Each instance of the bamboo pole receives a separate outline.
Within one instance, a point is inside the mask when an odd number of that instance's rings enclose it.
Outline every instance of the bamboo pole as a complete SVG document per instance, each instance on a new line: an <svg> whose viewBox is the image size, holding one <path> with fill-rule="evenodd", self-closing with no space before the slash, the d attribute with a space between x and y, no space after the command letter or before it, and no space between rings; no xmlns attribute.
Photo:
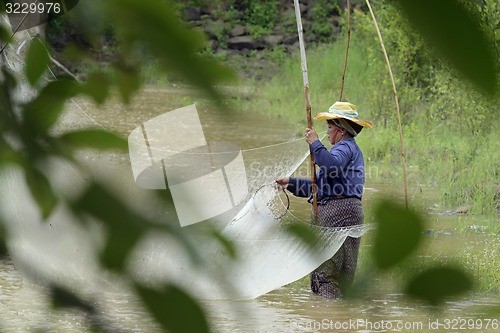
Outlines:
<svg viewBox="0 0 500 333"><path fill-rule="evenodd" d="M345 58L343 71L342 76L340 94L339 101L342 101L343 95L345 76L347 65L348 57L350 41L351 27L351 15L350 10L351 12L350 4L350 0L347 0L348 25L347 36L347 40Z"/></svg>
<svg viewBox="0 0 500 333"><path fill-rule="evenodd" d="M407 179L406 171L405 152L403 140L402 128L400 112L399 104L397 94L396 87L391 66L389 59L382 37L377 21L371 6L369 0L365 0L370 12L376 28L378 36L382 49L383 53L385 57L388 68L389 73L392 84L394 97L395 99L397 113L398 127L400 140L401 150L401 157L403 173L405 200L406 208L408 208L408 202Z"/></svg>
<svg viewBox="0 0 500 333"><path fill-rule="evenodd" d="M311 106L310 101L310 94L308 78L306 56L305 52L305 48L303 38L303 30L301 17L300 8L298 0L294 0L295 11L296 17L299 40L302 74L303 74L304 92L306 105L307 125L308 128L312 128ZM312 186L314 224L317 220L317 214L318 210L317 201L316 173L313 153L310 148L310 167Z"/></svg>

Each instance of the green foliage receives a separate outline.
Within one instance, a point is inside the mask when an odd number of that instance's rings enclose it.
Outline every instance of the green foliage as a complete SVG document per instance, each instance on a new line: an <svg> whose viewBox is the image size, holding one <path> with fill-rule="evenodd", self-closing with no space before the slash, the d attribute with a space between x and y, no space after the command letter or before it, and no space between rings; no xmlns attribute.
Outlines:
<svg viewBox="0 0 500 333"><path fill-rule="evenodd" d="M197 332L201 333L210 332L209 326L202 309L193 298L183 291L172 285L167 285L159 290L151 289L140 285L136 285L137 291L142 300L160 325L162 326L165 332L179 333L190 332Z"/></svg>
<svg viewBox="0 0 500 333"><path fill-rule="evenodd" d="M5 242L5 241L8 237L8 236L3 225L3 221L0 220L0 257L6 255L7 253L7 248Z"/></svg>
<svg viewBox="0 0 500 333"><path fill-rule="evenodd" d="M90 331L98 333L111 332L111 330L103 319L99 310L90 302L81 298L66 288L56 285L49 285L49 293L52 304L52 308L55 310L71 310L85 314Z"/></svg>
<svg viewBox="0 0 500 333"><path fill-rule="evenodd" d="M301 241L305 244L313 248L318 241L318 236L314 230L308 225L303 225L305 224L298 222L300 223L291 223L286 225L286 229L290 234L295 236Z"/></svg>
<svg viewBox="0 0 500 333"><path fill-rule="evenodd" d="M399 97L401 111L403 115L403 122L410 116L415 105L423 94L427 94L427 90L433 85L432 76L436 69L436 62L432 59L432 55L420 36L413 31L405 20L394 7L382 3L374 9L395 76L396 85ZM352 43L364 47L366 60L370 65L366 74L374 82L366 89L369 93L370 109L374 111L373 116L382 120L383 125L391 125L396 120L394 109L387 107L394 104L393 97L390 93L392 87L378 39L375 27L370 16L360 11L355 11L353 17Z"/></svg>
<svg viewBox="0 0 500 333"><path fill-rule="evenodd" d="M457 75L426 46L425 42L399 13L395 6L380 3L374 8L395 76L402 116L404 142L411 180L410 184L434 184L441 203L449 210L468 203L473 207L471 212L490 216L496 214L494 199L494 181L499 175L491 169L500 162L494 124L499 111L498 98L489 98L475 88L467 81L457 79ZM364 130L357 139L369 164L379 167L379 175L386 181L401 183L400 155L401 150L396 131L396 114L391 84L374 26L368 14L355 10L353 17L353 28L345 82L344 99L357 105L361 118L372 120L376 128ZM290 121L304 126L304 112L299 57L295 56L286 58L277 75L258 92L263 95L262 102L252 100L248 107L278 117L285 115ZM313 114L325 110L338 98L345 51L345 35L334 44L307 49L307 56ZM485 20L483 29L498 36L498 26L489 26L495 20ZM486 1L488 11L484 15L498 7L498 0ZM316 122L315 127L321 130L324 125Z"/></svg>
<svg viewBox="0 0 500 333"><path fill-rule="evenodd" d="M372 254L376 267L385 271L389 269L405 268L402 261L412 259L414 264L416 260L413 255L416 249L422 242L423 227L424 227L422 216L418 213L407 209L397 204L395 200L389 201L385 200L378 203L374 216L376 224ZM467 273L464 272L464 268L460 266L453 267L446 263L440 263L430 268L424 263L424 267L419 269L413 268L413 276L405 281L405 294L424 300L432 305L439 305L452 296L471 290L473 284ZM373 272L370 277L374 277Z"/></svg>
<svg viewBox="0 0 500 333"><path fill-rule="evenodd" d="M261 27L265 29L272 29L275 25L277 21L279 11L278 10L280 5L281 5L279 0L243 0L242 5L245 9L245 20L252 25Z"/></svg>
<svg viewBox="0 0 500 333"><path fill-rule="evenodd" d="M376 12L395 75L403 117L403 131L411 188L424 184L431 184L446 208L471 203L473 213L496 216L493 181L500 176L494 166L500 163L498 136L493 126L495 117L498 112L497 100L487 97L467 81L457 79L457 75L444 60L439 60L429 48L426 41L414 31L395 6L377 4ZM401 150L395 127L396 123L395 110L391 86L373 23L366 13L355 11L344 95L346 100L357 105L361 118L373 120L376 128L364 130L356 139L361 147L368 165L380 168L377 180L401 184ZM385 202L374 215L378 226L372 249L373 261L385 275L404 271L404 289L410 294L434 304L442 302L443 298L471 289L470 274L462 273L469 262L462 257L457 261L464 264L452 266L445 260L434 269L425 263L410 273L418 277L414 280L408 273L410 260L415 261L416 249L422 242L423 223L422 215ZM304 124L304 102L299 57L295 56L285 60L278 75L262 87L263 103L256 105L253 99L248 107L279 117L286 116L291 122ZM313 112L322 112L337 99L345 50L345 41L340 39L335 44L307 49L308 66ZM498 290L498 277L489 270L485 282L494 284ZM444 278L456 277L458 284L450 283L449 288L441 288ZM492 27L484 20L483 33L496 33L499 27ZM432 291L440 290L434 297L422 289L423 280ZM322 128L322 124L316 123L317 130ZM486 268L493 261L487 261ZM492 72L499 74L495 67Z"/></svg>
<svg viewBox="0 0 500 333"><path fill-rule="evenodd" d="M222 246L222 247L229 256L229 258L236 259L238 258L238 250L234 243L230 240L223 236L221 232L217 230L213 230L211 234L215 240L219 242Z"/></svg>
<svg viewBox="0 0 500 333"><path fill-rule="evenodd" d="M126 151L128 147L127 141L116 135L107 131L99 129L90 129L78 131L67 132L60 136L58 139L70 148L76 149L83 148L91 148L103 150L108 149L116 149Z"/></svg>
<svg viewBox="0 0 500 333"><path fill-rule="evenodd" d="M283 64L287 57L287 55L286 51L283 46L277 45L279 46L275 46L272 50L267 53L267 58L271 60L274 64L280 65Z"/></svg>
<svg viewBox="0 0 500 333"><path fill-rule="evenodd" d="M243 0L240 5L243 12L243 20L247 25L249 31L252 36L257 39L270 33L275 26L278 20L279 8L281 4L279 0Z"/></svg>
<svg viewBox="0 0 500 333"><path fill-rule="evenodd" d="M219 42L224 43L227 38L227 33L235 24L242 24L246 26L251 36L258 38L270 33L280 19L278 16L280 12L281 0L245 0L239 1L231 0L227 1L221 0L213 2L204 0L191 0L193 1L183 2L177 1L179 6L193 6L201 8L209 8L216 20L209 25L215 33Z"/></svg>
<svg viewBox="0 0 500 333"><path fill-rule="evenodd" d="M462 48L468 37L482 41L477 51L487 58L480 62L461 59L454 60L437 56L440 52L428 47L427 39L430 36L419 34L405 17L401 16L399 7L382 3L374 9L377 17L395 76L403 119L403 123L413 120L423 111L428 118L439 116L448 120L449 114L456 113L463 117L463 109L487 106L488 98L479 96L487 90L471 89L470 83L457 79L457 72L462 73L471 70L481 74L481 68L471 69L471 66L490 66L482 71L489 76L481 84L489 84L489 92L493 91L498 73L498 58L494 56L498 51L489 36L495 33L496 27L492 25L490 20L475 21L475 25L481 24L481 28L472 29L467 35L453 34L460 40L448 39L444 42L439 42L440 46ZM367 74L381 85L370 90L371 110L377 110L374 116L384 118L384 124L387 124L386 119L394 119L392 110L378 106L392 104L392 96L386 94L390 89L390 83L385 67L381 61L382 55L371 18L359 11L355 11L352 38L354 43L361 42L366 48L367 59L372 65ZM478 124L479 118L492 112L468 114L474 121L474 125L485 125L489 123L486 119ZM426 111L418 106L427 100L432 101L431 109ZM462 99L458 107L447 107L450 102ZM434 19L429 26L442 24L443 20ZM424 22L430 18L426 10L421 17ZM456 51L454 56L460 58L465 56L462 51ZM455 24L467 24L465 20ZM433 30L444 30L441 26ZM448 5L453 6L450 2L446 1ZM466 15L462 11L459 15ZM476 37L469 37L472 33ZM488 3L498 2L492 0ZM455 9L449 13L454 13Z"/></svg>
<svg viewBox="0 0 500 333"><path fill-rule="evenodd" d="M472 82L484 92L491 96L497 93L498 89L497 74L498 60L487 34L483 31L480 16L473 12L476 8L472 6L465 7L459 0L444 0L437 2L431 0L419 1L405 0L397 1L397 5L406 16L415 28L426 40L428 44L433 45L440 54L457 70L466 78Z"/></svg>
<svg viewBox="0 0 500 333"><path fill-rule="evenodd" d="M130 99L133 94L138 91L141 85L140 79L138 71L128 66L116 65L114 74L115 76L115 82L123 102L127 104L130 102Z"/></svg>
<svg viewBox="0 0 500 333"><path fill-rule="evenodd" d="M419 214L409 211L395 203L390 201L380 202L376 209L375 218L378 223L374 241L375 241L373 250L375 262L379 268L384 269L390 268L409 256L417 247L420 242L423 229L423 222Z"/></svg>
<svg viewBox="0 0 500 333"><path fill-rule="evenodd" d="M47 219L51 215L57 204L58 200L50 183L46 176L42 172L35 168L25 168L25 175L26 181L30 189L31 193L38 205L42 214L43 219Z"/></svg>
<svg viewBox="0 0 500 333"><path fill-rule="evenodd" d="M5 28L6 27L0 26L0 41L8 41L10 37L11 33Z"/></svg>
<svg viewBox="0 0 500 333"><path fill-rule="evenodd" d="M63 110L66 99L73 97L77 94L79 88L75 82L65 79L53 81L43 87L38 96L24 107L24 125L28 131L41 136L45 136L49 133L47 133L58 120Z"/></svg>
<svg viewBox="0 0 500 333"><path fill-rule="evenodd" d="M167 233L176 233L165 226L161 226L132 211L119 199L98 183L87 183L86 189L70 202L53 188L50 177L43 166L54 156L79 167L74 155L79 149L123 149L127 147L126 141L120 137L100 129L87 128L64 133L54 130L59 122L66 102L72 98L83 95L89 96L98 104L104 103L110 96L111 89L116 88L125 104L141 88L140 67L151 59L157 59L159 65L158 70L164 72L176 71L214 98L219 99L221 95L214 85L231 76L231 71L205 58L200 58L196 53L205 44L201 33L188 29L181 24L168 6L162 1L147 0L140 3L136 1L90 1L83 3L80 10L75 9L67 19L85 31L85 40L93 46L99 46L99 35L113 25L119 47L111 62L112 68L95 67L83 83L64 78L52 78L48 84L43 80L49 60L47 49L37 38L32 41L27 51L25 73L35 92L34 98L26 104L13 97L18 85L18 79L5 69L2 55L0 82L0 165L15 164L22 168L30 191L37 204L44 220L51 216L59 203L63 201L71 205L73 214L82 221L87 221L89 216L99 219L107 231L107 239L100 256L102 266L126 277L124 266L128 255L142 235L148 230L155 229ZM136 286L148 307L162 325L172 331L183 331L186 326L194 332L204 332L208 331L201 309L184 293L174 287L166 288L163 293L151 293L148 289ZM54 285L52 293L55 308L75 307L87 313L97 322L93 308L73 293ZM96 55L90 50L83 50L80 45L71 45L68 54L78 61L88 61ZM200 264L200 258L195 248L179 234L175 234L194 262ZM229 253L235 254L235 249L221 234L214 236ZM4 254L6 234L0 223L0 252ZM179 329L180 316L175 310L187 310L182 314L189 317L188 323L182 322L183 328ZM164 315L165 308L157 308L169 303L169 315ZM107 331L105 327L97 325L94 329L98 331ZM6 47L12 57L13 51L10 45Z"/></svg>
<svg viewBox="0 0 500 333"><path fill-rule="evenodd" d="M34 86L42 76L46 70L50 60L48 53L45 47L40 39L34 38L31 42L27 54L27 64L25 68L26 70L26 76L29 82Z"/></svg>
<svg viewBox="0 0 500 333"><path fill-rule="evenodd" d="M333 25L333 21L330 19L335 15L339 16L340 8L339 1L320 0L316 2L312 10L312 24L311 29L313 33L317 35L320 42L329 42L333 41L337 34L335 32L336 27Z"/></svg>
<svg viewBox="0 0 500 333"><path fill-rule="evenodd" d="M442 304L444 300L450 296L455 296L471 289L472 287L472 280L463 272L462 268L452 267L433 267L421 273L412 279L408 285L406 292L412 296L428 300L433 305L437 305Z"/></svg>
<svg viewBox="0 0 500 333"><path fill-rule="evenodd" d="M478 230L477 232L485 236L480 239L469 241L462 251L456 255L455 261L462 262L467 273L474 278L477 283L474 287L478 290L489 292L494 292L498 291L498 285L500 285L500 257L498 254L500 247L500 234L497 223L493 223L489 227L487 235L484 230ZM461 230L471 231L471 225L464 225Z"/></svg>
<svg viewBox="0 0 500 333"><path fill-rule="evenodd" d="M93 307L69 291L61 287L54 285L50 287L50 291L52 303L53 308L58 309L64 309L71 308L83 310L85 313L93 314L97 311Z"/></svg>
<svg viewBox="0 0 500 333"><path fill-rule="evenodd" d="M481 9L481 14L485 26L493 27L493 31L489 31L489 29L484 29L488 32L492 39L496 41L496 45L500 45L500 16L497 14L500 10L500 2L496 0L487 0L482 4Z"/></svg>
<svg viewBox="0 0 500 333"><path fill-rule="evenodd" d="M127 103L142 84L140 74L143 64L155 58L162 73L177 73L212 97L220 98L221 94L213 86L232 76L228 69L198 55L199 50L205 47L203 34L184 28L166 2L149 0L100 0L81 2L83 10L73 10L71 19L80 24L91 47L99 47L99 37L112 24L119 47L113 56L111 69L96 68L83 84L66 79L57 79L44 86L41 82L48 60L42 44L35 40L28 50L26 75L37 90L37 96L27 104L18 103L12 97L17 85L16 79L2 67L0 79L0 165L16 163L23 169L27 182L44 218L48 218L62 198L53 190L49 178L40 166L54 155L74 163L71 152L81 148L114 149L124 147L124 141L111 134L92 129L60 134L53 134L67 100L80 95L91 96L98 104L106 101L112 88L117 88L123 101ZM434 126L439 120L457 129L464 118L460 116L473 108L478 114L467 119L473 126L488 129L488 104L479 98L470 101L463 93L467 87L457 87L443 71L442 64L431 59L418 35L406 35L410 30L392 6L384 6L382 19L395 62L406 119ZM399 155L390 130L394 123L393 111L389 104L391 94L371 23L365 14L357 13L355 32L360 38L353 44L347 79L346 96L358 105L363 118L373 117L376 125L381 128L366 150L368 158L378 161L385 158L392 168ZM102 266L128 277L124 267L128 255L143 235L150 230L173 233L169 228L160 226L134 212L101 185L91 183L71 204L74 214L84 222L90 216L101 220L107 232L107 240L100 255ZM422 224L416 214L385 202L376 216L379 227L373 249L377 267L385 270L396 267L412 254L421 239ZM150 312L164 329L173 332L208 332L209 327L202 310L192 298L175 286L164 286L160 291L136 284L137 292ZM310 62L313 105L319 113L336 100L344 52L343 45L316 49ZM281 116L289 115L292 110L297 110L292 119L297 122L303 119L303 99L298 57L283 64L283 73L276 77L265 90L263 110L270 110ZM458 269L442 266L421 271L408 285L407 292L435 304L440 302L446 297L470 288L470 279ZM472 180L459 168L465 165L475 168L479 157L498 159L498 154L489 154L486 148L468 146L470 150L463 149L462 142L450 147L448 141L436 146L435 159L446 159L454 167L447 173L454 191ZM254 25L269 29L276 24L279 1L245 1L247 19ZM57 307L76 307L90 314L94 311L87 303L64 289L53 287L52 299ZM472 181L481 193L480 182L498 178L498 171L491 172L486 161L474 170L482 176ZM494 14L494 0L489 0L482 15L498 28L498 20ZM479 58L485 61L477 70L489 80L483 89L491 91L491 79L483 68L491 68L488 58ZM219 234L214 234L225 250L236 257L237 249ZM173 234L182 242L194 262L198 256L196 250L178 234ZM291 232L312 243L307 231L291 228ZM0 253L4 253L6 233L0 223ZM93 58L92 52L81 50L75 54L78 60ZM451 63L461 71L469 73L452 54ZM320 2L325 6L319 16L332 12L331 2ZM425 133L414 130L407 139L425 137ZM495 133L484 130L490 143L497 142ZM461 98L449 105L445 101L451 93ZM468 44L476 36L483 36L475 29L467 38ZM460 8L446 1L448 8L461 15ZM425 166L424 159L412 158L416 165ZM464 155L464 151L478 153L472 158ZM424 142L426 149L436 142ZM368 144L367 139L360 138L360 144ZM442 139L451 132L445 132L437 139ZM320 32L330 27L317 27ZM454 140L457 136L450 136L447 140ZM260 108L252 99L253 107ZM446 284L451 278L456 282ZM412 19L412 12L406 9Z"/></svg>
<svg viewBox="0 0 500 333"><path fill-rule="evenodd" d="M89 73L85 81L82 86L82 92L90 97L99 105L103 104L106 100L110 91L111 81L108 76L103 73L96 71ZM133 92L136 89L135 86L131 89L126 89L122 88L120 89L122 96L123 100L128 100L128 97L123 96L129 91ZM136 86L137 82L135 77L132 81Z"/></svg>
<svg viewBox="0 0 500 333"><path fill-rule="evenodd" d="M204 46L204 37L201 32L184 28L179 24L178 19L168 8L165 4L152 0L138 2L133 0L105 2L102 8L103 12L107 13L112 20L120 46L124 52L128 54L127 61L132 64L143 58L135 52L136 44L140 41L141 48L152 57L158 60L163 70L168 71L180 72L187 80L203 89L213 97L218 99L219 93L212 87L217 80L234 78L233 72L209 59L194 59L196 52ZM169 31L169 38L165 38L165 31ZM185 61L186 57L195 60L189 62ZM123 74L122 68L117 73ZM126 86L122 89L135 88ZM135 29L128 29L131 25ZM136 68L136 66L129 66L129 68Z"/></svg>
<svg viewBox="0 0 500 333"><path fill-rule="evenodd" d="M107 238L106 245L101 254L101 261L104 267L113 270L122 271L129 254L146 230L149 222L129 209L113 195L98 185L94 185L85 192L73 205L75 210L79 215L88 214L97 218L104 223L107 229Z"/></svg>

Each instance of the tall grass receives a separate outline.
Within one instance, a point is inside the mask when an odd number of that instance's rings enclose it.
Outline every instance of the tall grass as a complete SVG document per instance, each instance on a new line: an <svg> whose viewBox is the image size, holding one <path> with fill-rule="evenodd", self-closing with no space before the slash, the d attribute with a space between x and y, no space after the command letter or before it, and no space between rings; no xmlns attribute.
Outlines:
<svg viewBox="0 0 500 333"><path fill-rule="evenodd" d="M468 270L479 282L477 286L480 290L499 290L498 261L495 250L498 243L498 218L500 202L497 186L500 182L500 146L499 133L494 124L495 116L499 110L497 101L486 100L480 93L471 89L467 83L460 82L445 65L430 58L422 59L410 39L397 44L403 37L397 29L386 43L396 79L402 113L403 131L410 191L418 200L419 188L425 187L427 192L432 191L439 211L453 211L462 206L467 206L463 210L479 218L489 235L470 241L465 237L453 238L450 244L460 243L464 247L459 253L455 248L444 256L436 255L443 250L442 238L436 237L432 249L420 248L417 266L414 262L409 263L407 269L393 272L390 281L403 280L411 273L435 261L444 260L456 261ZM357 105L360 117L373 121L375 128L365 129L356 139L364 154L367 168L375 166L378 171L370 174L373 181L402 186L401 149L397 130L396 111L392 90L384 60L374 33L369 31L366 19L358 17L358 31L353 31L345 82L344 99ZM281 64L277 75L267 82L258 84L258 94L243 107L260 111L271 116L289 120L297 128L297 132L303 133L306 120L300 59L297 55L288 58ZM341 37L337 43L307 48L308 70L313 114L326 111L331 104L338 100L345 52L345 39ZM370 258L362 253L360 263L361 272L370 276ZM470 225L457 223L448 227L470 235ZM410 200L411 206L431 205L424 199L414 201ZM369 205L364 211L368 223L373 214ZM323 129L324 124L316 122L312 126ZM388 12L385 19L390 20L393 16ZM366 24L360 28L359 23L362 19ZM440 227L428 225L431 229ZM430 57L430 53L422 57Z"/></svg>
<svg viewBox="0 0 500 333"><path fill-rule="evenodd" d="M270 115L282 116L294 123L303 124L305 117L305 101L303 91L303 82L299 55L288 57L281 66L279 74L263 85L259 92L259 109ZM327 111L329 106L339 99L341 78L345 52L345 46L339 43L328 45L323 45L308 51L307 55L309 83L311 94L312 113ZM353 45L351 50L345 82L344 100L356 101L361 109L367 101L366 94L362 91L368 78L364 73L370 70L370 64L363 60L362 52L357 45ZM370 117L370 111L360 111L365 117Z"/></svg>
<svg viewBox="0 0 500 333"><path fill-rule="evenodd" d="M400 100L403 112L403 131L408 168L409 187L434 186L443 210L453 210L460 206L469 205L469 212L491 216L496 216L495 201L496 184L500 184L500 145L497 130L486 120L477 119L471 105L481 108L494 104L489 101L468 100L469 96L481 98L478 94L470 93L465 85L446 86L446 91L454 93L444 97L436 93L433 100L429 94L399 80ZM374 129L365 129L356 139L363 151L367 165L377 165L380 170L377 174L382 180L393 183L402 182L401 152L396 123L395 105L387 71L381 54L378 60L367 56L375 45L353 39L351 43L343 99L357 105L361 119L373 120ZM264 84L260 83L258 96L245 107L259 110L271 116L282 117L295 124L298 132L302 132L305 126L305 104L299 56L293 56L284 61L277 75ZM307 57L313 115L327 110L339 97L342 70L346 44L342 41L329 45L307 49ZM324 123L314 122L313 126L323 130ZM442 76L452 75L443 71ZM396 61L396 76L399 68ZM448 112L442 113L443 107Z"/></svg>

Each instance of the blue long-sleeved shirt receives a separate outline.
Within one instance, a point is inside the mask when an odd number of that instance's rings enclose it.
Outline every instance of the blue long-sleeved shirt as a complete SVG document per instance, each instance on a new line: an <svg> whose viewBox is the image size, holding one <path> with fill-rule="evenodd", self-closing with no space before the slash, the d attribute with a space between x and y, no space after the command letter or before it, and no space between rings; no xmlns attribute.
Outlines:
<svg viewBox="0 0 500 333"><path fill-rule="evenodd" d="M349 138L341 141L334 145L330 151L318 140L312 143L310 147L313 154L315 163L319 168L316 178L317 188L317 197L318 201L327 200L330 198L341 195L349 197L353 197L362 198L364 182L364 159L361 150L353 138ZM312 194L312 183L310 179L298 178L291 177L287 189L295 195L301 197L310 197Z"/></svg>

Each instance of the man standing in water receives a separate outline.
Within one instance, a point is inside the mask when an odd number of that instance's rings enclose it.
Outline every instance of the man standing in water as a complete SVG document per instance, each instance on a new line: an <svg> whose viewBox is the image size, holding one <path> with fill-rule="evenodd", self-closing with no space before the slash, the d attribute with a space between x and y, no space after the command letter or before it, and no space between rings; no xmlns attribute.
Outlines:
<svg viewBox="0 0 500 333"><path fill-rule="evenodd" d="M327 121L328 125L327 137L333 146L330 151L320 142L317 133L311 128L306 129L305 138L313 154L315 163L319 168L316 179L318 208L316 224L323 227L344 227L362 224L364 217L363 208L361 202L364 184L364 161L362 153L354 138L364 127L373 128L371 122L359 119L355 105L345 102L335 102L328 111L317 114L314 119L321 121ZM310 274L312 291L326 298L341 298L354 279L360 242L360 238L347 237L344 243L334 256L328 260ZM288 190L296 196L309 198L312 203L312 179L286 177L277 179L276 183Z"/></svg>

